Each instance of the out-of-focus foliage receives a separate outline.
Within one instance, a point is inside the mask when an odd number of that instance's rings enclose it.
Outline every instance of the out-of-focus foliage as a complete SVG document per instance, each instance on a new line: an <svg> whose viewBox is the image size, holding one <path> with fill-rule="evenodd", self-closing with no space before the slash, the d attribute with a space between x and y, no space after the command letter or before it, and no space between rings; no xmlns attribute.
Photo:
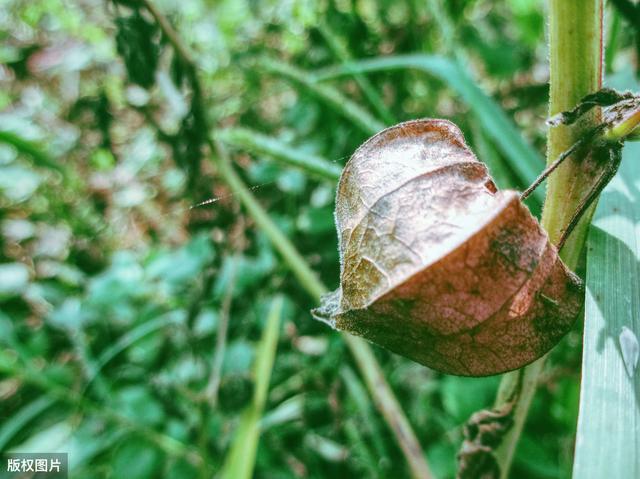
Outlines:
<svg viewBox="0 0 640 479"><path fill-rule="evenodd" d="M445 80L412 70L394 70L345 77L321 83L328 95L262 67L266 57L307 73L370 57L423 53L458 59L542 154L548 77L544 36L544 2L536 0L487 1L287 0L156 0L157 7L168 16L193 51L205 90L191 90L185 69L144 9L135 0L4 0L0 10L0 450L69 451L73 477L209 477L222 467L245 408L252 401L254 359L274 295L283 294L282 328L263 414L255 477L404 477L408 474L402 454L374 406L339 336L310 318L311 302L216 174L204 146L203 115L217 128L244 128L267 137L237 135L230 147L236 167L267 211L329 285L336 286L339 268L333 219L334 182L329 179L378 124L421 117L446 117L460 125L477 154L496 167L501 185L525 186L481 120ZM469 379L441 375L380 349L376 351L438 478L454 477L463 424L475 410L491 405L499 378ZM579 390L580 334L577 328L552 354L522 440L513 473L518 478L566 478L571 468ZM635 41L632 30L618 27L607 64L613 72L632 61ZM318 170L309 175L297 155L309 154ZM225 347L219 375L213 360L222 343ZM189 205L214 197L214 204L189 210ZM359 123L348 116L361 110L367 113ZM226 342L216 340L227 325ZM289 162L273 161L289 153Z"/></svg>

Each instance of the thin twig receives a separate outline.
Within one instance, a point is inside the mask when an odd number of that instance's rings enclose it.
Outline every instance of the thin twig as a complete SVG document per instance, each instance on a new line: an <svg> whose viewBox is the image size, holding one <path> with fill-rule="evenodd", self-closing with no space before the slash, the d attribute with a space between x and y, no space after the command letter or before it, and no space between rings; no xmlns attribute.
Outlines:
<svg viewBox="0 0 640 479"><path fill-rule="evenodd" d="M585 139L580 139L569 148L569 149L565 151L539 175L533 183L521 194L520 199L523 201L554 171L572 154L582 145L584 144Z"/></svg>
<svg viewBox="0 0 640 479"><path fill-rule="evenodd" d="M380 367L369 345L361 339L344 333L345 341L349 347L377 405L394 434L409 465L413 478L428 479L433 477L427 464L425 456L413 431L393 392L383 375ZM207 139L213 153L213 157L219 173L253 218L256 224L267 235L273 246L281 255L301 284L314 299L318 300L327 290L288 238L281 232L233 169L227 154L220 142L212 138L210 125L205 117L208 134ZM168 21L153 5L149 0L140 0L154 17L184 63L194 73L192 77L193 88L202 91L200 86L196 68L188 49Z"/></svg>

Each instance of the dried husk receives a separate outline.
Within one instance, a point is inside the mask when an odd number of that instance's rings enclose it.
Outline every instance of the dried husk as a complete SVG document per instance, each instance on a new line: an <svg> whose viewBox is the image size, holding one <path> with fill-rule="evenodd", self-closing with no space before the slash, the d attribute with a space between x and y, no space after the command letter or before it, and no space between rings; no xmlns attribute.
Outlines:
<svg viewBox="0 0 640 479"><path fill-rule="evenodd" d="M467 147L459 128L445 120L426 119L403 123L387 129L371 138L356 151L344 169L339 183L336 204L336 216L341 262L340 288L324 297L314 316L338 329L358 335L420 363L446 373L469 376L492 375L521 367L540 357L553 347L571 327L581 307L583 295L580 279L565 267L543 229L522 203L516 191L497 191L486 168Z"/></svg>

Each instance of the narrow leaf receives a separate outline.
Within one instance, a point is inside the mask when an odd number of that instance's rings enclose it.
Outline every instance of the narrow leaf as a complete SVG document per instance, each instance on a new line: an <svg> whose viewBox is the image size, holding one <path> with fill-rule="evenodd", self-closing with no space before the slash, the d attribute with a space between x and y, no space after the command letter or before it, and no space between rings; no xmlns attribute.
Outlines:
<svg viewBox="0 0 640 479"><path fill-rule="evenodd" d="M55 399L49 396L43 395L26 405L6 419L0 428L0 450L6 450L6 447L13 437L21 431L33 420L55 403Z"/></svg>
<svg viewBox="0 0 640 479"><path fill-rule="evenodd" d="M271 372L275 358L283 303L283 297L277 296L272 302L265 327L258 348L253 371L255 386L253 401L243 413L221 476L224 479L247 479L252 478L260 432L260 421L266 400Z"/></svg>
<svg viewBox="0 0 640 479"><path fill-rule="evenodd" d="M318 83L312 74L282 62L266 58L260 61L259 66L270 73L279 75L305 88L312 94L332 107L336 112L349 120L363 132L368 135L374 134L382 129L386 126L379 121L368 112L344 96L336 89L328 85ZM355 70L349 68L350 63L344 66L346 71L352 74Z"/></svg>
<svg viewBox="0 0 640 479"><path fill-rule="evenodd" d="M624 360L633 362L633 337L640 335L640 242L638 236L640 225L640 194L637 189L640 182L640 144L629 144L625 147L620 173L608 186L601 197L589 238L587 265L587 298L585 308L583 367L580 404L573 477L581 479L640 477L640 410L639 406L640 377Z"/></svg>
<svg viewBox="0 0 640 479"><path fill-rule="evenodd" d="M376 90L367 77L360 73L354 72L354 79L365 97L380 119L381 119L387 124L393 124L398 122L386 106L380 95ZM348 49L341 39L332 29L328 22L321 22L318 28L321 34L338 60L344 63L349 63L352 59Z"/></svg>
<svg viewBox="0 0 640 479"><path fill-rule="evenodd" d="M30 156L36 165L42 167L57 171L63 174L66 174L64 167L59 164L53 157L43 150L41 146L34 142L26 139L13 132L4 130L0 130L0 145L2 143L11 145L21 153Z"/></svg>
<svg viewBox="0 0 640 479"><path fill-rule="evenodd" d="M299 168L317 177L337 182L340 176L342 167L320 157L290 146L276 139L245 128L230 128L217 131L216 138L228 145L254 153L267 155L285 164Z"/></svg>

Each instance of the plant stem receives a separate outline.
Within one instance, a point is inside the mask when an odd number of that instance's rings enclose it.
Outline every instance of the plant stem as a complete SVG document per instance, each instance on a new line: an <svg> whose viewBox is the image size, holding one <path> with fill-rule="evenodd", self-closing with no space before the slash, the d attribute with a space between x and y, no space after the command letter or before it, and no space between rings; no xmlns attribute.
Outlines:
<svg viewBox="0 0 640 479"><path fill-rule="evenodd" d="M586 95L600 89L602 85L602 64L603 60L602 37L603 0L589 0L578 2L568 2L561 0L551 0L550 5L550 94L549 117L572 108ZM583 173L581 158L574 156L559 168L549 181L542 219L542 224L553 242L557 241L581 200L592 186ZM584 133L597 125L600 118L600 112L596 107L575 126L560 126L550 129L549 133L547 158L549 163L581 138ZM593 210L589 214L585 214L583 220L576 227L560 255L570 268L576 268L579 264Z"/></svg>
<svg viewBox="0 0 640 479"><path fill-rule="evenodd" d="M406 416L385 378L373 352L366 341L347 334L343 336L368 386L378 408L386 420L407 460L412 476L417 479L429 479L433 477L427 464L425 456ZM213 138L211 127L205 115L204 120L209 133L207 140L219 174L252 217L256 224L266 235L274 247L281 255L304 289L317 301L327 290L292 243L279 229L253 195L233 168L230 160L222 144ZM189 50L163 14L155 8L151 0L140 0L153 16L181 59L189 69L194 90L203 91L197 73L197 69ZM331 90L319 88L320 93L327 94L335 100L339 99ZM306 83L305 77L300 77L301 83ZM376 127L375 121L368 128ZM348 110L353 114L356 110Z"/></svg>
<svg viewBox="0 0 640 479"><path fill-rule="evenodd" d="M583 96L601 89L602 83L602 36L603 0L568 1L564 0L549 0L550 93L549 116L573 108ZM590 189L591 183L585 174L582 159L573 157L565 162L549 179L542 219L542 223L552 242L557 243L580 201ZM501 407L510 401L514 402L513 425L496 451L496 458L500 467L502 478L507 478L513 457L546 357L544 357L529 366L504 375L497 395L496 408ZM559 126L549 130L547 158L548 165L572 145L588 130L596 126L599 119L598 108L574 126ZM576 269L581 260L587 231L595 205L586 213L565 244L561 256L569 268Z"/></svg>

